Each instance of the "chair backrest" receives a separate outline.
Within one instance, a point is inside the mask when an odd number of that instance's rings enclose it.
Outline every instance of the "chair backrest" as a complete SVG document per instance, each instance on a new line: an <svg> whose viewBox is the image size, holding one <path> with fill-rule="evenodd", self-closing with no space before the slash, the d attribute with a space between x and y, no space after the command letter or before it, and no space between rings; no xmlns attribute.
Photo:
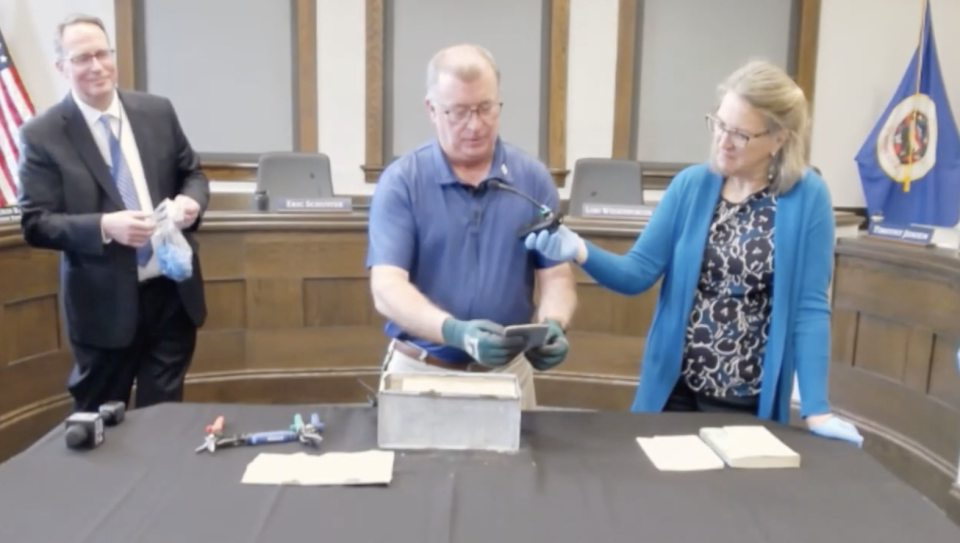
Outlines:
<svg viewBox="0 0 960 543"><path fill-rule="evenodd" d="M329 198L334 196L330 161L327 155L320 153L290 152L273 152L261 155L258 167L257 190L265 190L273 208L278 200L289 198Z"/></svg>
<svg viewBox="0 0 960 543"><path fill-rule="evenodd" d="M626 159L598 158L581 158L576 161L573 172L569 214L573 216L581 216L583 205L587 203L602 204L643 205L643 188L640 162Z"/></svg>

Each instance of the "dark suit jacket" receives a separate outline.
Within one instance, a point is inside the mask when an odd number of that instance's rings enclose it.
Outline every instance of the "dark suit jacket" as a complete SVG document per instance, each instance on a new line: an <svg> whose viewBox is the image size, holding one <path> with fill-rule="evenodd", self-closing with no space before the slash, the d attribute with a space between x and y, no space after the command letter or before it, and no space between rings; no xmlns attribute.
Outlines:
<svg viewBox="0 0 960 543"><path fill-rule="evenodd" d="M126 209L108 168L79 107L69 93L61 102L27 122L21 129L21 159L19 164L21 220L22 231L27 243L34 247L61 251L61 292L66 323L71 341L104 348L121 348L132 344L137 326L139 285L135 249L115 242L104 244L100 225L102 214ZM173 106L168 99L140 92L120 91L119 96L137 143L153 205L182 193L199 203L202 213L209 203L209 182L201 170L199 160L183 132ZM199 327L207 317L197 243L191 233L201 224L199 219L184 234L194 251L193 277L178 284L183 304L194 323Z"/></svg>

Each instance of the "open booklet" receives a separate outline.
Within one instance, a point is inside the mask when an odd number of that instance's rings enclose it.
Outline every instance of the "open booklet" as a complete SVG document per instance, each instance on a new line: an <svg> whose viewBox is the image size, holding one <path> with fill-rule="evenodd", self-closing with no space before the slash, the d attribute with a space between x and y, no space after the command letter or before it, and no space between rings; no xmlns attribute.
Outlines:
<svg viewBox="0 0 960 543"><path fill-rule="evenodd" d="M727 426L702 428L698 435L638 437L637 443L659 471L696 471L721 469L726 465L736 468L795 468L800 466L800 455L787 446L763 426Z"/></svg>

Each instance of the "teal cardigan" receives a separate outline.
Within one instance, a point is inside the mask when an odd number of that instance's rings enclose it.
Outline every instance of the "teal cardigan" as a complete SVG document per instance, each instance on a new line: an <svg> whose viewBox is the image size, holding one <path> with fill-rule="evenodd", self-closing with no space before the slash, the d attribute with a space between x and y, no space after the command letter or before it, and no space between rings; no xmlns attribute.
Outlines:
<svg viewBox="0 0 960 543"><path fill-rule="evenodd" d="M828 291L832 273L835 225L829 189L820 176L808 169L790 191L778 197L775 219L772 305L757 417L787 422L795 372L801 397L801 417L828 412L827 389L830 340L830 309ZM631 411L661 412L680 375L685 332L694 298L710 223L723 183L722 177L710 170L705 163L685 168L671 181L648 223L626 255L613 254L587 241L587 257L581 268L602 286L617 292L632 295L648 290L662 277L659 296L642 355L639 383Z"/></svg>

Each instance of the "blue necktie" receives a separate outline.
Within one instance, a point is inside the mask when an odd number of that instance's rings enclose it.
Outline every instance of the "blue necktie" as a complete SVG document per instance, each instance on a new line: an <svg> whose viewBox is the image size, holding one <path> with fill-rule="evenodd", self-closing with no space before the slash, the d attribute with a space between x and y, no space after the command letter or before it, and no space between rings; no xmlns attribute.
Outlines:
<svg viewBox="0 0 960 543"><path fill-rule="evenodd" d="M141 211L141 206L129 167L122 153L120 142L111 129L108 116L105 114L100 117L99 122L103 127L108 138L111 158L111 176L120 194L125 206L128 210ZM148 241L145 245L137 249L137 261L139 266L145 266L153 254L152 243Z"/></svg>

